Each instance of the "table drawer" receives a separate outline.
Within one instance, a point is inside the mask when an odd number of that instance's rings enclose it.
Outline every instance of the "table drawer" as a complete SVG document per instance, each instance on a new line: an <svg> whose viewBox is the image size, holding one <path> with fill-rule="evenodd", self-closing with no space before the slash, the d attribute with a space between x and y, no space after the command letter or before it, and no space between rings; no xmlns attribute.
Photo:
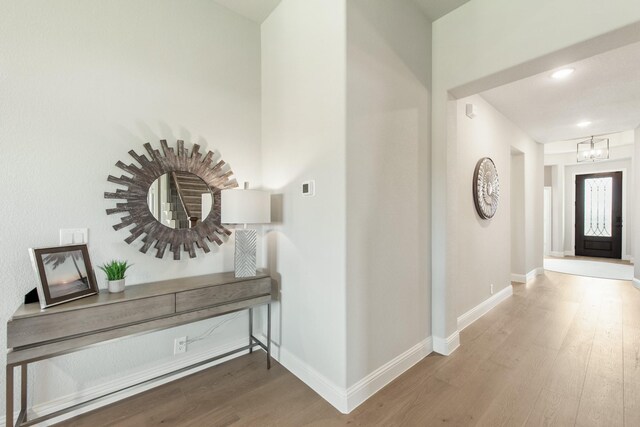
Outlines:
<svg viewBox="0 0 640 427"><path fill-rule="evenodd" d="M173 314L175 307L175 294L170 294L117 303L85 308L74 310L12 320L7 325L7 347L12 348L89 333L99 330L108 329Z"/></svg>
<svg viewBox="0 0 640 427"><path fill-rule="evenodd" d="M253 298L258 296L271 294L271 277L264 277L264 278L249 280L225 285L213 286L176 293L176 312L183 312L246 299Z"/></svg>

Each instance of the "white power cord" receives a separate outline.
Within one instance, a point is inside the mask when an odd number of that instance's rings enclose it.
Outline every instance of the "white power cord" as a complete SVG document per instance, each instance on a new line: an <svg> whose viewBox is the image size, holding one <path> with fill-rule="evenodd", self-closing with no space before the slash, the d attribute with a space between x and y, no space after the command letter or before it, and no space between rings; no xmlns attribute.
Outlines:
<svg viewBox="0 0 640 427"><path fill-rule="evenodd" d="M231 321L237 318L241 314L238 311L236 314L211 327L206 331L198 336L191 338L187 340L187 344L191 344L195 342L203 340L207 338L213 334L218 328Z"/></svg>

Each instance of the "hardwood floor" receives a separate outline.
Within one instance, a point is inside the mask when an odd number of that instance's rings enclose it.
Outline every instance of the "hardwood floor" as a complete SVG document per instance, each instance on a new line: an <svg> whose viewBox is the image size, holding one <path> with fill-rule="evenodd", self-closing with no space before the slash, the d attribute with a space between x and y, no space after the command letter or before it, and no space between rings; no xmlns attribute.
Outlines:
<svg viewBox="0 0 640 427"><path fill-rule="evenodd" d="M461 334L461 347L450 357L431 354L348 415L342 415L276 362L269 372L264 367L264 353L258 352L190 376L62 423L66 426L260 426L430 426L434 425L525 426L551 425L564 426L640 426L640 292L628 282L580 277L549 272L526 285L514 284L514 296L465 329Z"/></svg>

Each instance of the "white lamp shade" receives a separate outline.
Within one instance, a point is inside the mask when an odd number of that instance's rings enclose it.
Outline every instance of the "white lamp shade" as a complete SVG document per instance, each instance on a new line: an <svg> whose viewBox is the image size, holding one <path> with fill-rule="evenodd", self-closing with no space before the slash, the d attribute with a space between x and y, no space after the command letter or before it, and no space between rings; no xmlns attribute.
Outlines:
<svg viewBox="0 0 640 427"><path fill-rule="evenodd" d="M232 189L234 190L225 190L221 191L221 222L225 224L256 224L269 223L271 220L270 209L270 193L258 190L254 190Z"/></svg>

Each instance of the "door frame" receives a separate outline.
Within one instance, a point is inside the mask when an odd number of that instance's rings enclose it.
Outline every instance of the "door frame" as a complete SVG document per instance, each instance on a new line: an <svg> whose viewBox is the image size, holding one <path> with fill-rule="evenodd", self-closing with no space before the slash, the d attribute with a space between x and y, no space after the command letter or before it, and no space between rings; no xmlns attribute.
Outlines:
<svg viewBox="0 0 640 427"><path fill-rule="evenodd" d="M544 230L545 235L543 239L544 252L544 256L550 256L553 248L553 211L554 213L553 204L553 186L544 186L543 219L544 223L544 218L547 214L547 212L549 216L548 221L548 230L546 227ZM548 242L548 248L544 244L545 238Z"/></svg>
<svg viewBox="0 0 640 427"><path fill-rule="evenodd" d="M627 222L627 181L628 177L626 168L616 168L612 169L606 169L590 172L576 173L572 173L571 188L572 201L571 218L571 252L572 256L575 256L575 246L576 242L575 235L575 227L576 219L575 215L576 211L575 207L576 201L576 176L597 173L603 173L622 172L622 240L621 247L622 260L630 260L631 258L627 252L627 240L626 236Z"/></svg>

